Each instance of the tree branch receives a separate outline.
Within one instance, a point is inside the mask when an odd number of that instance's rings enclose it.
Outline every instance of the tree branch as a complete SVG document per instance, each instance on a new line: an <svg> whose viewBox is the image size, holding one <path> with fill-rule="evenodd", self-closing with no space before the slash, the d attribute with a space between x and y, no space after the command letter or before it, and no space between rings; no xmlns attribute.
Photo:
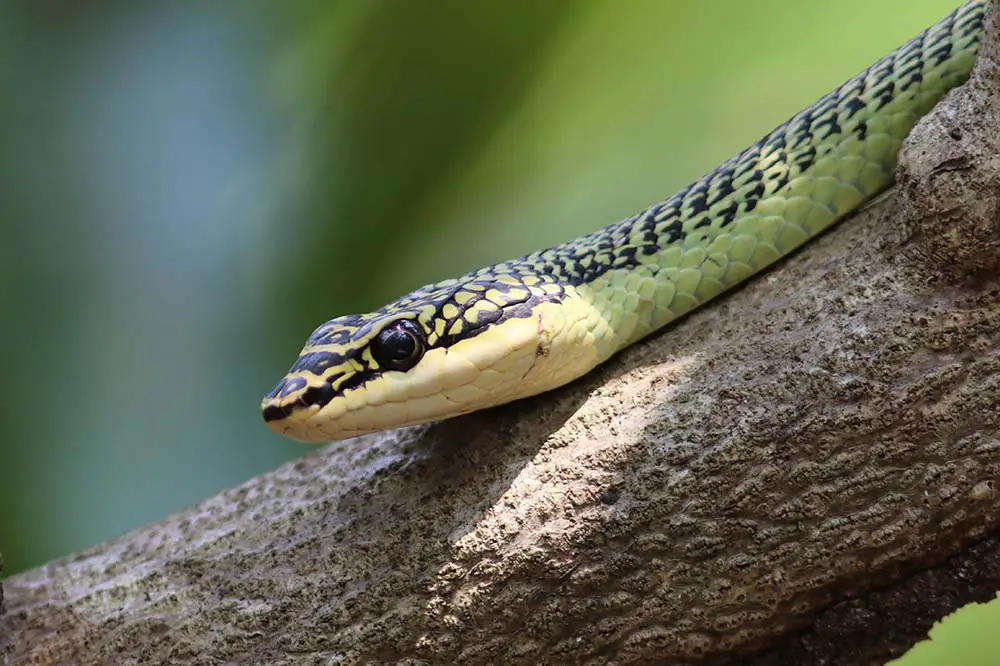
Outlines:
<svg viewBox="0 0 1000 666"><path fill-rule="evenodd" d="M763 664L876 663L902 652L945 613L1000 588L1000 501L995 484L1000 468L1000 321L997 226L999 181L995 6L986 43L971 83L948 97L913 134L901 159L898 195L867 210L759 280L629 351L571 387L517 404L432 426L332 445L172 517L97 548L8 579L0 645L10 664L387 663L606 663L687 662L703 657Z"/></svg>

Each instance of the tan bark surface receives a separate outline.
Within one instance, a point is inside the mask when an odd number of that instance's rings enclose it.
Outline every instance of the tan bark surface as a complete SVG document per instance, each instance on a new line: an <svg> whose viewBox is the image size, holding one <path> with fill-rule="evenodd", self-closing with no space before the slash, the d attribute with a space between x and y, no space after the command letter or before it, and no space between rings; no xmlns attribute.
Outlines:
<svg viewBox="0 0 1000 666"><path fill-rule="evenodd" d="M917 641L935 619L971 600L990 598L1000 585L1000 281L998 274L1000 172L995 38L989 38L972 83L950 95L911 137L902 159L898 194L860 214L765 276L642 344L567 389L434 426L335 444L121 539L6 580L0 646L10 664L71 664L648 663L879 663Z"/></svg>

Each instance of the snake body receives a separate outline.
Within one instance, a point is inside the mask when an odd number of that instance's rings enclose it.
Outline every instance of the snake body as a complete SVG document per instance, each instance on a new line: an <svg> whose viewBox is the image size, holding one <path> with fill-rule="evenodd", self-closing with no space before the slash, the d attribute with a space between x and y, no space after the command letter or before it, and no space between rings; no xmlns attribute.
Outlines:
<svg viewBox="0 0 1000 666"><path fill-rule="evenodd" d="M767 134L761 140L669 198L632 217L566 243L420 288L372 313L335 317L314 330L291 369L262 401L263 416L272 430L299 440L319 442L452 417L553 389L581 376L622 349L744 281L797 248L891 186L899 147L917 120L949 90L968 78L983 31L985 0L969 2Z"/></svg>

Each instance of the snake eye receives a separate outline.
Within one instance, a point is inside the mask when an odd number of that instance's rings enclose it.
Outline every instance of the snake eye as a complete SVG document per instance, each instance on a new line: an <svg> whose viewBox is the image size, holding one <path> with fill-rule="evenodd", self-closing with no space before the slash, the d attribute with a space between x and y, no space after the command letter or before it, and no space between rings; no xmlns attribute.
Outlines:
<svg viewBox="0 0 1000 666"><path fill-rule="evenodd" d="M371 343L372 356L382 369L405 371L413 367L423 356L425 349L425 340L423 334L415 324L406 320L401 320L382 330Z"/></svg>

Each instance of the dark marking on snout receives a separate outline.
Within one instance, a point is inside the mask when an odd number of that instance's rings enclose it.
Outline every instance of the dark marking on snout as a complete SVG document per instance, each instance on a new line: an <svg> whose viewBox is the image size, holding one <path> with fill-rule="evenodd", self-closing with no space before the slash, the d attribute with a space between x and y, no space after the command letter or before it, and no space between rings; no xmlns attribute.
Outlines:
<svg viewBox="0 0 1000 666"><path fill-rule="evenodd" d="M306 381L304 377L299 376L289 380L282 380L283 388L276 394L281 397L286 397L292 393L304 389L306 386Z"/></svg>
<svg viewBox="0 0 1000 666"><path fill-rule="evenodd" d="M301 402L305 407L316 405L322 407L329 403L335 396L336 392L332 385L326 381L319 385L311 387L304 392L301 398Z"/></svg>
<svg viewBox="0 0 1000 666"><path fill-rule="evenodd" d="M336 395L336 391L330 383L324 381L322 384L306 389L298 399L290 401L284 404L272 403L263 408L262 412L265 422L277 421L289 417L296 409L309 407L316 405L322 407L329 403ZM294 390L299 390L307 384L303 378L296 378L291 381L283 381L267 396L272 399L279 395L285 397ZM295 384L294 389L289 386Z"/></svg>
<svg viewBox="0 0 1000 666"><path fill-rule="evenodd" d="M272 403L265 407L262 412L265 422L269 422L281 420L290 415L294 409L294 404L289 404L281 405Z"/></svg>

